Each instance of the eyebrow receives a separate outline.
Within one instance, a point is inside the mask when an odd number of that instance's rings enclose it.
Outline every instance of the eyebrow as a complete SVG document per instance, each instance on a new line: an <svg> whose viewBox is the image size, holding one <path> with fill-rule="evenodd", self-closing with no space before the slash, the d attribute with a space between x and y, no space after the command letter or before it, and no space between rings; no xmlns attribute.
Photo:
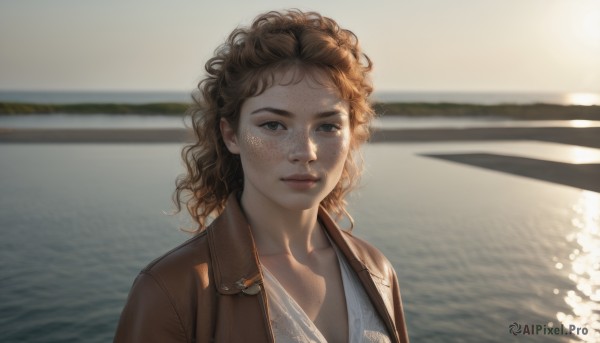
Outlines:
<svg viewBox="0 0 600 343"><path fill-rule="evenodd" d="M286 117L292 117L295 115L294 114L286 110L270 107L265 107L254 110L249 114L255 114L261 112L268 112ZM340 114L341 115L347 115L343 112L335 110L330 110L332 111L326 111L317 113L315 116L319 118L321 118L328 117Z"/></svg>

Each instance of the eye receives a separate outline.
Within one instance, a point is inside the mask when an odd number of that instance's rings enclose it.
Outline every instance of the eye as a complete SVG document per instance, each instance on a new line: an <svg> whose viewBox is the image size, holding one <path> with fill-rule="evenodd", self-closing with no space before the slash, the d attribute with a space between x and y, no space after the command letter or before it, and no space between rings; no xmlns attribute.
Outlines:
<svg viewBox="0 0 600 343"><path fill-rule="evenodd" d="M274 131L279 130L283 130L286 128L280 123L275 121L272 121L261 124L260 126L267 129L268 130Z"/></svg>
<svg viewBox="0 0 600 343"><path fill-rule="evenodd" d="M322 124L318 129L318 131L331 132L335 132L340 130L341 129L339 125L333 124Z"/></svg>

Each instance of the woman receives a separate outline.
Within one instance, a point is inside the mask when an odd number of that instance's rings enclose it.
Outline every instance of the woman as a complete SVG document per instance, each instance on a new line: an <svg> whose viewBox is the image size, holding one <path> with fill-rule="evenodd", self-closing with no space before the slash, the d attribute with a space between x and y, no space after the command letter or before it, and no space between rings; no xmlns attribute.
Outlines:
<svg viewBox="0 0 600 343"><path fill-rule="evenodd" d="M335 220L346 214L344 197L356 184L359 174L356 158L359 146L367 139L373 112L367 100L372 90L368 78L372 63L361 51L354 33L340 28L332 19L295 10L281 13L270 12L258 17L250 28L237 28L206 64L207 76L199 85L200 95L192 112L196 142L185 147L182 153L188 173L178 179L175 197L178 208L184 203L198 224L197 236L148 265L136 279L121 317L115 342L408 342L396 275L390 263L378 250L339 228ZM207 218L214 214L218 217L207 226Z"/></svg>

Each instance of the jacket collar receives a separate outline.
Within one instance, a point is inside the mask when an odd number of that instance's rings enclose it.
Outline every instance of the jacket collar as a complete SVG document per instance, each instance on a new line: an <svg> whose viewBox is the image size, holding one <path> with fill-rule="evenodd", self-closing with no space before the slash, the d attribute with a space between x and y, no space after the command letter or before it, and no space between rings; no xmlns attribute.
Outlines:
<svg viewBox="0 0 600 343"><path fill-rule="evenodd" d="M221 215L207 228L207 233L216 288L222 295L231 295L241 293L255 295L261 291L262 275L258 255L249 225L234 193L228 197L225 209ZM351 238L351 233L343 232L321 205L318 214L318 219L333 241L357 274L377 310L384 320L394 342L399 341L393 321L373 281L372 275L378 276L382 280L384 264L375 260L373 255L356 245L356 240Z"/></svg>
<svg viewBox="0 0 600 343"><path fill-rule="evenodd" d="M219 217L207 228L207 232L216 286L221 294L235 294L243 292L255 283L262 284L262 277L259 259L250 227L235 195L231 194L227 201L225 209ZM318 213L318 219L339 249L356 272L367 270L377 273L377 264L373 262L366 256L359 253L345 235L351 235L347 233L343 233L336 223L329 215L325 209L321 206Z"/></svg>
<svg viewBox="0 0 600 343"><path fill-rule="evenodd" d="M259 264L258 255L249 225L241 209L235 194L231 193L228 198L225 209L217 219L207 228L207 232L216 286L221 294L237 294L258 281L262 280Z"/></svg>

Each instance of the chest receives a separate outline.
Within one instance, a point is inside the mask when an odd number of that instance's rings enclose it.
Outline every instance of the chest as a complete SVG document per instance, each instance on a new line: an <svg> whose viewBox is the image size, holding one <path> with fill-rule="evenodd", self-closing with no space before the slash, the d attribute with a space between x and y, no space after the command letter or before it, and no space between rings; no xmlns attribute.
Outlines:
<svg viewBox="0 0 600 343"><path fill-rule="evenodd" d="M277 280L287 293L303 311L319 330L328 342L346 342L348 335L348 319L344 287L339 264L334 250L330 248L322 250L303 260L298 260L290 256L274 256L261 258L261 262Z"/></svg>

